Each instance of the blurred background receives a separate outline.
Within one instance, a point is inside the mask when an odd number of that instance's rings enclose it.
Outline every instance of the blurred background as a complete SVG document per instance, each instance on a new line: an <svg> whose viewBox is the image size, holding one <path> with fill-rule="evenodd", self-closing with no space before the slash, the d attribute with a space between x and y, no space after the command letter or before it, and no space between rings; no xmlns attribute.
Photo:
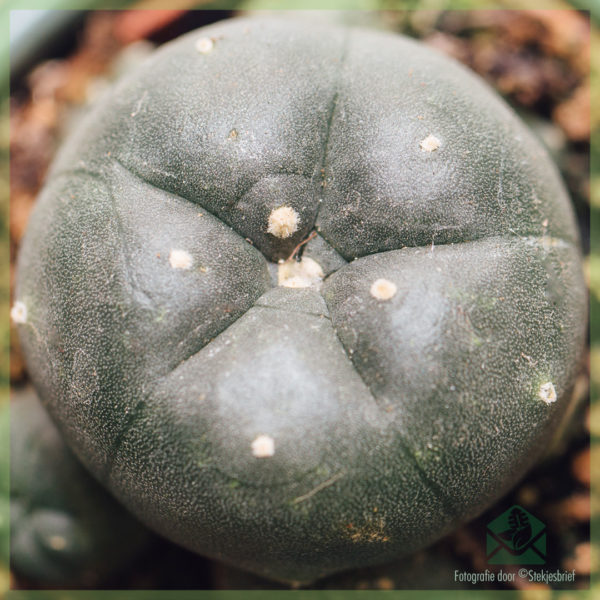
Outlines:
<svg viewBox="0 0 600 600"><path fill-rule="evenodd" d="M512 589L523 596L533 593L551 596L549 585L527 583L517 577L514 583L474 585L454 582L454 571L486 571L486 564L485 525L515 503L521 505L547 525L548 569L577 570L577 582L562 586L571 590L588 588L593 575L591 596L600 597L600 546L590 539L590 521L597 532L600 524L600 495L590 492L591 479L600 475L600 254L592 242L600 233L600 180L598 146L590 153L590 132L597 134L600 127L600 27L579 2L546 2L553 10L506 10L502 2L485 4L497 10L482 10L478 0L399 2L371 0L359 4L371 11L322 11L317 17L398 32L414 37L466 64L490 83L516 110L547 147L560 168L574 204L580 226L591 305L591 343L574 390L569 417L544 461L494 507L431 548L394 564L342 574L315 584L318 589ZM229 17L270 5L266 2L231 2L226 9L214 10L209 3L177 2L177 10L139 10L153 7L153 2L122 3L123 10L81 11L16 11L11 13L10 97L6 99L0 122L0 199L2 206L0 224L8 246L1 279L4 314L8 316L15 258L31 209L57 147L95 100L117 79L144 59L155 47L190 30ZM7 458L0 448L0 586L0 590L15 589L285 589L274 584L189 553L145 531L136 531L139 539L123 560L107 568L80 567L74 558L49 571L38 564L53 564L51 539L36 566L13 558L12 569L8 563ZM5 360L0 363L0 377L16 403L34 403L16 337L3 318L0 333ZM4 445L9 420L0 416L0 439ZM48 8L65 8L64 0L47 1ZM54 448L61 440L52 438L44 448ZM29 423L32 440L41 434ZM43 502L46 492L40 488L36 502ZM7 42L0 49L7 61ZM518 570L518 566L506 566L504 571ZM0 410L9 402L1 397ZM108 498L105 511L113 511Z"/></svg>

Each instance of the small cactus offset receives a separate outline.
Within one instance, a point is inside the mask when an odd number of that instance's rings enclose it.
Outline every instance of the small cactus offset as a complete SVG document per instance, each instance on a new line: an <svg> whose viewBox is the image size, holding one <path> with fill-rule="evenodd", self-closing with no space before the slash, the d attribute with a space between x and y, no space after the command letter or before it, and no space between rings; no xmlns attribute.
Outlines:
<svg viewBox="0 0 600 600"><path fill-rule="evenodd" d="M110 576L123 571L150 545L151 537L146 529L133 518L85 470L66 446L55 426L31 388L15 393L10 411L11 455L10 476L11 480L10 561L13 573L34 585L44 584L56 587L93 587ZM2 407L0 418L6 419L9 405Z"/></svg>
<svg viewBox="0 0 600 600"><path fill-rule="evenodd" d="M163 47L108 94L61 149L39 199L22 246L13 314L34 384L69 445L114 496L151 528L188 549L278 581L304 583L346 569L389 561L423 547L482 512L519 480L540 456L564 414L583 350L586 326L586 298L577 230L569 198L547 153L503 101L467 69L416 42L392 34L264 17L230 20L186 35ZM506 534L515 546L526 542L527 521L516 511Z"/></svg>

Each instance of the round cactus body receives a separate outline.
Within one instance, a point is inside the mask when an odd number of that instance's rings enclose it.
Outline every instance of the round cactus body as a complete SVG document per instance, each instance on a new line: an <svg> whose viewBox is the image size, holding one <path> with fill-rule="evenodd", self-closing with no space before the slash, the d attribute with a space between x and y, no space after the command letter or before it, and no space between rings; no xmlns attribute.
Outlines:
<svg viewBox="0 0 600 600"><path fill-rule="evenodd" d="M148 531L130 515L90 475L68 449L50 418L31 389L15 393L10 412L11 453L10 460L10 567L28 582L37 585L76 587L91 587L124 569L150 545L151 537ZM7 404L0 412L0 419L8 424L9 409Z"/></svg>
<svg viewBox="0 0 600 600"><path fill-rule="evenodd" d="M585 335L586 305L577 232L567 194L546 152L510 110L487 86L463 67L413 41L385 33L265 18L234 20L199 30L164 46L106 96L61 151L41 195L21 250L15 316L34 383L72 449L124 504L155 530L188 548L277 580L306 582L343 569L386 561L424 546L481 512L518 480L540 455L564 412L577 370Z"/></svg>

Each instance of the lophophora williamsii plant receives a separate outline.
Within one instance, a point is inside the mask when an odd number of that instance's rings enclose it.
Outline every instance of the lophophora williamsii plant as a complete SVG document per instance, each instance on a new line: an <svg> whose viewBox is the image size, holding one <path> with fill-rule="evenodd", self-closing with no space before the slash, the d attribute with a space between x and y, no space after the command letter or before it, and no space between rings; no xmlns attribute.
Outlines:
<svg viewBox="0 0 600 600"><path fill-rule="evenodd" d="M156 531L191 550L280 581L306 583L336 571L385 561L425 546L482 511L509 489L538 459L563 416L585 344L586 302L577 229L568 197L549 156L505 103L470 71L414 41L386 33L266 17L229 20L188 34L166 45L116 85L61 149L37 204L21 249L14 312L32 380L68 444L93 474L132 512Z"/></svg>

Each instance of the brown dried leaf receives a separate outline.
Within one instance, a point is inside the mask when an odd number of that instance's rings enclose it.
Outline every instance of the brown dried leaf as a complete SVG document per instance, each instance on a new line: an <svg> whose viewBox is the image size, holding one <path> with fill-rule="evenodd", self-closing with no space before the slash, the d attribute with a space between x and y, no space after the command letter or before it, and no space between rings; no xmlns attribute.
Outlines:
<svg viewBox="0 0 600 600"><path fill-rule="evenodd" d="M563 562L563 566L565 570L575 570L577 575L590 575L593 570L597 570L598 567L597 560L593 561L593 550L590 543L580 543L575 548L573 556L566 558Z"/></svg>
<svg viewBox="0 0 600 600"><path fill-rule="evenodd" d="M589 139L590 135L590 116L591 112L590 97L590 86L589 80L577 87L573 94L566 100L560 103L553 111L553 119L563 130L571 141L585 141Z"/></svg>
<svg viewBox="0 0 600 600"><path fill-rule="evenodd" d="M590 521L591 509L591 501L590 494L586 492L584 493L575 493L561 501L551 506L547 511L553 521L560 525L561 528L569 527L577 523L584 523Z"/></svg>
<svg viewBox="0 0 600 600"><path fill-rule="evenodd" d="M114 34L116 39L123 44L126 44L146 38L159 31L168 25L182 17L188 11L184 10L125 10L120 13L114 24Z"/></svg>
<svg viewBox="0 0 600 600"><path fill-rule="evenodd" d="M588 447L576 455L573 460L571 468L574 476L578 481L589 488L591 481L591 473L590 448Z"/></svg>

